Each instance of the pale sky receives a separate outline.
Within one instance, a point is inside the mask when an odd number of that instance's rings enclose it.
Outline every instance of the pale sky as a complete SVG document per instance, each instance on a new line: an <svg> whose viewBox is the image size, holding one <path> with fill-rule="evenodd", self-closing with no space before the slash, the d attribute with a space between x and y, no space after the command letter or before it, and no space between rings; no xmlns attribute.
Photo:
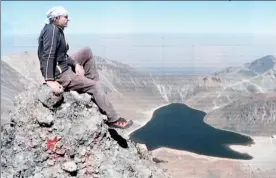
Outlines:
<svg viewBox="0 0 276 178"><path fill-rule="evenodd" d="M47 10L54 6L64 6L69 12L69 17L72 18L66 33L177 33L240 33L275 33L276 29L276 3L272 1L245 1L241 2L237 1L219 1L215 2L209 1L193 1L195 2L181 1L174 2L166 1L154 1L150 2L142 1L105 1L101 2L91 1L85 1L81 2L77 1L45 1L21 1L15 2L3 1L1 7L1 29L3 34L16 34L37 33L41 28L46 17Z"/></svg>
<svg viewBox="0 0 276 178"><path fill-rule="evenodd" d="M70 23L65 31L71 47L71 52L83 46L90 46L95 54L135 66L171 66L175 67L182 66L193 66L224 67L243 64L269 54L276 55L276 3L272 1L204 1L159 1L120 1L82 1L45 1L20 1L16 2L8 1L1 1L1 43L2 53L17 52L24 49L36 51L37 38L43 26L47 11L54 6L64 6L69 12Z"/></svg>

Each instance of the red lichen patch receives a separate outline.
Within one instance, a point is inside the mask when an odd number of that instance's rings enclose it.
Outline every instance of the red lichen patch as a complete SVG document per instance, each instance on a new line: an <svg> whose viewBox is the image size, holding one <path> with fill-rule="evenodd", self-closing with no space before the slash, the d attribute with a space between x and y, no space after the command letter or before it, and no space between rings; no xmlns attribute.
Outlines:
<svg viewBox="0 0 276 178"><path fill-rule="evenodd" d="M48 150L53 149L54 149L55 145L60 139L59 140L56 136L53 140L48 140Z"/></svg>
<svg viewBox="0 0 276 178"><path fill-rule="evenodd" d="M55 159L62 157L63 157L63 152L60 152L60 150L65 149L62 144L58 144L58 142L61 143L59 142L60 138L59 137L55 137L55 138L51 140L49 139L47 142L48 150L51 150L52 152L52 158Z"/></svg>

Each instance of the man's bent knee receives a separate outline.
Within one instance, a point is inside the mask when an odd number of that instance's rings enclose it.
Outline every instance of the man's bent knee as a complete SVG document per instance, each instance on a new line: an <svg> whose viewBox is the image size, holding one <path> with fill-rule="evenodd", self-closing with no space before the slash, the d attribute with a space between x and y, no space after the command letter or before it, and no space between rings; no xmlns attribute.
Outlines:
<svg viewBox="0 0 276 178"><path fill-rule="evenodd" d="M87 60L91 59L93 56L93 55L92 51L90 47L85 47L83 48L82 48L78 51L76 53L72 54L72 59L77 61L82 65L87 62Z"/></svg>
<svg viewBox="0 0 276 178"><path fill-rule="evenodd" d="M84 47L82 50L82 51L84 55L86 60L92 58L93 56L92 49L89 47Z"/></svg>

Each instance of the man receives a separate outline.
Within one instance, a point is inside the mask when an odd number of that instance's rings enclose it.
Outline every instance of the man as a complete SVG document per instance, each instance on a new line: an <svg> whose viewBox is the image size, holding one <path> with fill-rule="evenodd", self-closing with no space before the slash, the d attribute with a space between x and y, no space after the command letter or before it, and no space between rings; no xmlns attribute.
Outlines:
<svg viewBox="0 0 276 178"><path fill-rule="evenodd" d="M40 69L45 81L49 87L51 87L54 93L57 94L63 92L63 89L72 90L79 92L85 92L94 96L96 103L101 110L105 112L108 118L107 124L111 127L124 129L129 128L133 123L132 119L128 121L118 115L106 95L99 82L99 76L91 49L87 47L80 50L71 56L68 55L69 46L66 41L63 30L67 27L69 21L68 17L68 13L66 9L62 7L54 7L47 12L47 21L40 34L39 38L38 55L40 62Z"/></svg>

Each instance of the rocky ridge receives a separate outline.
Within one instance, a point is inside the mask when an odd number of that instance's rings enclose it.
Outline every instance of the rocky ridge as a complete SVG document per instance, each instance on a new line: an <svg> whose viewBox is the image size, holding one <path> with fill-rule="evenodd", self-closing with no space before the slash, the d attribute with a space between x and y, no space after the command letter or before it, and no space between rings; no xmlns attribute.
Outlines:
<svg viewBox="0 0 276 178"><path fill-rule="evenodd" d="M6 123L8 117L8 113L12 110L13 110L13 97L24 90L26 88L25 84L28 83L27 79L26 79L23 77L16 71L12 68L5 62L1 60L1 107L1 119L2 123Z"/></svg>
<svg viewBox="0 0 276 178"><path fill-rule="evenodd" d="M273 55L268 55L261 57L251 62L246 63L243 65L239 67L228 67L215 73L215 75L223 76L227 77L230 76L234 76L245 77L245 78L249 77L253 77L275 69L276 59Z"/></svg>
<svg viewBox="0 0 276 178"><path fill-rule="evenodd" d="M252 136L271 136L276 134L276 109L275 111L276 105L276 93L267 93L265 94L257 94L251 95L235 101L233 103L213 111L207 114L204 119L207 123L215 127L236 132L241 133Z"/></svg>
<svg viewBox="0 0 276 178"><path fill-rule="evenodd" d="M54 177L62 178L63 177L104 177L102 178L127 177L148 178L153 177L160 178L169 176L167 172L159 168L154 159L144 146L135 143L121 136L123 131L117 131L108 127L105 123L106 117L93 102L91 96L74 92L66 92L59 96L54 96L49 88L43 85L39 89L28 90L18 95L15 100L15 111L10 115L11 121L1 127L1 140L2 144L1 151L1 177L5 178L14 177L29 177L33 178Z"/></svg>

